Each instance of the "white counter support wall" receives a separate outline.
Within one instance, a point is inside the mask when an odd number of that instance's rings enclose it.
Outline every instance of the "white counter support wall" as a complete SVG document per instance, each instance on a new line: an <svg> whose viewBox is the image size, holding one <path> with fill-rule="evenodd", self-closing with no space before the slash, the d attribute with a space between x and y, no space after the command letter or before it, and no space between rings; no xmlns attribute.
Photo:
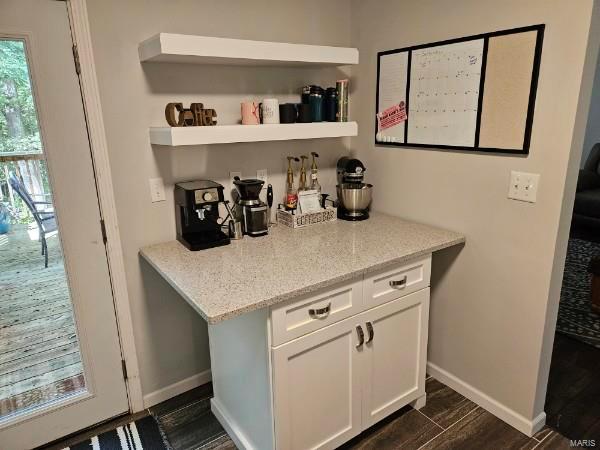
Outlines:
<svg viewBox="0 0 600 450"><path fill-rule="evenodd" d="M212 411L226 430L238 448L271 450L275 441L271 388L270 333L267 324L269 320L268 307L209 326L209 339L214 398L210 401ZM251 433L245 434L241 431L246 429ZM240 383L239 379L244 379L245 383ZM253 441L248 434L255 436Z"/></svg>

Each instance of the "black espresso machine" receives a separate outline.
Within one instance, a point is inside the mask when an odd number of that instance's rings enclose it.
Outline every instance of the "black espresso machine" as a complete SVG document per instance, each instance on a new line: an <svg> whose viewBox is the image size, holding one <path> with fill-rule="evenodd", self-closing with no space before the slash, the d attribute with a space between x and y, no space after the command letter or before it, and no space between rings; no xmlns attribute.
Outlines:
<svg viewBox="0 0 600 450"><path fill-rule="evenodd" d="M216 182L208 180L175 183L175 198L177 239L189 249L194 251L230 244L230 237L222 231L222 223L219 223L219 203L224 203L224 187Z"/></svg>

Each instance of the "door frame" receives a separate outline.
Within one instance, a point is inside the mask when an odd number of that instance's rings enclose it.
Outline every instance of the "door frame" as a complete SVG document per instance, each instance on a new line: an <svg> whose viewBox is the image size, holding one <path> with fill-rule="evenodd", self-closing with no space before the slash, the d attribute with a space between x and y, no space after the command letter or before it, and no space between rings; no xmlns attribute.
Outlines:
<svg viewBox="0 0 600 450"><path fill-rule="evenodd" d="M122 357L127 375L125 381L127 389L130 412L138 412L144 410L144 405L133 328L121 242L108 153L108 146L104 124L98 83L94 61L92 43L86 4L86 0L66 0L72 38L79 60L79 79L88 132L101 216L104 222L107 241L105 245L111 283Z"/></svg>

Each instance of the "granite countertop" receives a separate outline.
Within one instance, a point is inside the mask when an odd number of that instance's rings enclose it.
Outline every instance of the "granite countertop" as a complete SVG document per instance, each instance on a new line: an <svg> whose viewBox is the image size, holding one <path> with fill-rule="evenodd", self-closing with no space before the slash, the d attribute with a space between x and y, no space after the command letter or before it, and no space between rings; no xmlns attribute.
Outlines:
<svg viewBox="0 0 600 450"><path fill-rule="evenodd" d="M268 236L256 238L246 237L229 245L195 252L190 251L176 240L142 248L139 253L208 322L212 324L302 295L409 259L464 242L465 238L461 234L373 212L369 220L359 222L337 221L294 230L280 225L271 228Z"/></svg>

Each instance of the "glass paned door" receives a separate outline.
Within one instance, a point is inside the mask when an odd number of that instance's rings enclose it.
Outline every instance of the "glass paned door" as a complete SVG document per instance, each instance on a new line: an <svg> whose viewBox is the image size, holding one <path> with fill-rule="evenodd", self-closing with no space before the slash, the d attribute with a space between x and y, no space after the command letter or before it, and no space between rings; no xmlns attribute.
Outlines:
<svg viewBox="0 0 600 450"><path fill-rule="evenodd" d="M69 289L67 280L51 188L44 156L27 59L26 42L22 39L0 38L0 419L27 411L85 389L85 379Z"/></svg>
<svg viewBox="0 0 600 450"><path fill-rule="evenodd" d="M127 393L121 362L121 353L106 253L102 235L98 196L79 83L74 64L67 3L51 0L1 0L0 8L0 449L5 450L33 448L128 411Z"/></svg>

